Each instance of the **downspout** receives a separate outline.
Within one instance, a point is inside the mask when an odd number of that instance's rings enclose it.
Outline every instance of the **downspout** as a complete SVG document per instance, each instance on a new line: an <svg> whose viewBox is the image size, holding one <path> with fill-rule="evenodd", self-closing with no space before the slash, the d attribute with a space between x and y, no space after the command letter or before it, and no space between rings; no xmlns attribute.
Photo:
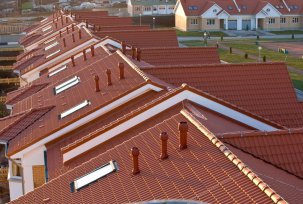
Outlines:
<svg viewBox="0 0 303 204"><path fill-rule="evenodd" d="M24 187L24 180L23 171L23 167L19 164L9 157L7 155L8 148L7 147L7 142L0 141L0 145L1 144L5 145L5 158L6 158L14 164L18 166L20 168L21 172L20 171L21 175L22 191L23 195L25 194Z"/></svg>

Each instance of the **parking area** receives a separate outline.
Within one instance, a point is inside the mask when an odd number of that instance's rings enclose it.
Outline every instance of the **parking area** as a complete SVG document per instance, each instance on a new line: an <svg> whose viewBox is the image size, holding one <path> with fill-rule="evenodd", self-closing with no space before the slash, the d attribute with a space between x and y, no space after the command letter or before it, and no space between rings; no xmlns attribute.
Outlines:
<svg viewBox="0 0 303 204"><path fill-rule="evenodd" d="M263 47L277 51L278 51L279 48L282 48L288 50L289 54L295 57L302 58L303 54L303 42L273 42L269 43L270 42L266 43L262 43L262 45Z"/></svg>

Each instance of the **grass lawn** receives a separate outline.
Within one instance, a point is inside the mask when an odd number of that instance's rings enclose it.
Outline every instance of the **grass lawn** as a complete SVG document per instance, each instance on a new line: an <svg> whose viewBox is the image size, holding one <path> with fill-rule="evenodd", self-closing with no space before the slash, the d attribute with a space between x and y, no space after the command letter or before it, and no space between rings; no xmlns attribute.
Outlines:
<svg viewBox="0 0 303 204"><path fill-rule="evenodd" d="M220 59L226 62L231 63L243 63L256 62L256 60L252 59L245 59L245 57L238 54L230 54L228 50L220 49L219 50Z"/></svg>
<svg viewBox="0 0 303 204"><path fill-rule="evenodd" d="M28 9L32 9L33 7L33 6L32 2L25 2L23 3L22 4L22 9L24 10Z"/></svg>
<svg viewBox="0 0 303 204"><path fill-rule="evenodd" d="M202 37L204 33L203 31L191 31L183 32L185 31L176 30L177 34L177 36L182 37ZM224 37L229 36L224 33L219 31L211 31L210 34L211 37L221 37L223 35Z"/></svg>
<svg viewBox="0 0 303 204"><path fill-rule="evenodd" d="M279 35L285 35L290 34L288 35L295 34L303 34L303 30L286 30L282 31L271 31L271 33Z"/></svg>
<svg viewBox="0 0 303 204"><path fill-rule="evenodd" d="M286 55L282 53L279 53L275 51L263 48L261 51L261 55L263 58L264 54L267 58L267 60L277 62L286 62L288 66L291 66L298 69L302 69L303 71L303 59L293 57L289 55ZM242 51L245 52L246 52L250 55L253 55L258 56L258 46L252 43L247 43L247 44L236 42L226 42L228 43L223 43L226 45Z"/></svg>
<svg viewBox="0 0 303 204"><path fill-rule="evenodd" d="M292 73L291 71L290 75L292 79L293 83L296 88L301 90L302 92L303 90L303 76L296 73Z"/></svg>

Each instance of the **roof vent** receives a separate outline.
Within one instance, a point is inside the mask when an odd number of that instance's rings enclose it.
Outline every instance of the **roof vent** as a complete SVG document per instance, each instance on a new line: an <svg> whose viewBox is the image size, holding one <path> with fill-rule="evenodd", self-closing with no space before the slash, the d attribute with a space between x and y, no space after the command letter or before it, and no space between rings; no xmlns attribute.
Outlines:
<svg viewBox="0 0 303 204"><path fill-rule="evenodd" d="M55 25L56 30L58 27L56 22Z"/></svg>
<svg viewBox="0 0 303 204"><path fill-rule="evenodd" d="M141 52L140 48L137 48L136 51L136 56L137 54L136 58L137 56L137 61L141 61Z"/></svg>
<svg viewBox="0 0 303 204"><path fill-rule="evenodd" d="M180 150L186 149L187 147L187 138L188 126L187 122L180 122L178 126L179 132L179 146Z"/></svg>
<svg viewBox="0 0 303 204"><path fill-rule="evenodd" d="M66 31L68 35L69 33L69 27L66 27Z"/></svg>
<svg viewBox="0 0 303 204"><path fill-rule="evenodd" d="M120 80L125 78L124 73L124 63L118 63L118 65L120 72L120 77L119 75Z"/></svg>
<svg viewBox="0 0 303 204"><path fill-rule="evenodd" d="M126 45L125 41L123 41L121 42L122 52L124 54L126 54Z"/></svg>
<svg viewBox="0 0 303 204"><path fill-rule="evenodd" d="M75 42L75 37L73 32L72 37L73 42Z"/></svg>
<svg viewBox="0 0 303 204"><path fill-rule="evenodd" d="M90 50L91 48L91 56L94 57L95 55L95 50L94 45L91 45Z"/></svg>
<svg viewBox="0 0 303 204"><path fill-rule="evenodd" d="M134 47L132 47L132 59L136 59L136 48Z"/></svg>
<svg viewBox="0 0 303 204"><path fill-rule="evenodd" d="M68 17L66 17L66 23L68 23L69 19L68 21Z"/></svg>
<svg viewBox="0 0 303 204"><path fill-rule="evenodd" d="M75 64L74 56L71 56L72 65L74 68Z"/></svg>
<svg viewBox="0 0 303 204"><path fill-rule="evenodd" d="M59 34L60 39L62 36L62 31L60 29Z"/></svg>
<svg viewBox="0 0 303 204"><path fill-rule="evenodd" d="M163 160L168 158L167 147L168 136L167 132L163 132L160 134L161 144L161 152L160 159Z"/></svg>
<svg viewBox="0 0 303 204"><path fill-rule="evenodd" d="M83 58L85 62L87 59L86 54L86 50L83 50Z"/></svg>
<svg viewBox="0 0 303 204"><path fill-rule="evenodd" d="M88 28L88 21L86 19L85 24L86 22L86 28Z"/></svg>
<svg viewBox="0 0 303 204"><path fill-rule="evenodd" d="M133 161L133 168L132 172L134 176L135 175L139 173L140 173L139 166L138 155L139 157L140 152L138 148L137 147L133 147L131 150L132 157Z"/></svg>
<svg viewBox="0 0 303 204"><path fill-rule="evenodd" d="M79 39L82 39L82 35L81 30L80 28L78 34L79 32Z"/></svg>
<svg viewBox="0 0 303 204"><path fill-rule="evenodd" d="M74 24L72 24L72 31L75 31Z"/></svg>
<svg viewBox="0 0 303 204"><path fill-rule="evenodd" d="M109 69L107 69L106 72L108 80L108 84L107 82L108 86L110 86L112 85L111 76L111 70Z"/></svg>
<svg viewBox="0 0 303 204"><path fill-rule="evenodd" d="M63 39L63 44L65 48L66 46L66 41L64 37Z"/></svg>
<svg viewBox="0 0 303 204"><path fill-rule="evenodd" d="M63 16L61 14L61 23L63 26L64 23Z"/></svg>
<svg viewBox="0 0 303 204"><path fill-rule="evenodd" d="M95 90L96 92L100 92L99 82L99 78L98 75L96 75L94 76L95 84Z"/></svg>

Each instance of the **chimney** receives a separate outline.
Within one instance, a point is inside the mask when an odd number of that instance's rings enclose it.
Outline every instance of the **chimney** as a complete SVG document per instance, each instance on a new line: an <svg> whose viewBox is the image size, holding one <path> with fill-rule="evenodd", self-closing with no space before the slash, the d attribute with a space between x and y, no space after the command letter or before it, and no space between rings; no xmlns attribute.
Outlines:
<svg viewBox="0 0 303 204"><path fill-rule="evenodd" d="M126 54L126 45L125 41L123 41L121 42L122 52L124 54Z"/></svg>
<svg viewBox="0 0 303 204"><path fill-rule="evenodd" d="M62 37L62 33L60 29L59 33L60 39Z"/></svg>
<svg viewBox="0 0 303 204"><path fill-rule="evenodd" d="M98 31L101 31L101 26L98 26Z"/></svg>
<svg viewBox="0 0 303 204"><path fill-rule="evenodd" d="M133 147L131 150L132 157L133 161L133 168L132 172L134 176L135 175L139 173L140 173L139 166L138 155L139 157L140 152L138 148L137 147Z"/></svg>
<svg viewBox="0 0 303 204"><path fill-rule="evenodd" d="M95 75L94 79L95 81L95 90L96 92L100 92L99 83L99 79L98 75Z"/></svg>
<svg viewBox="0 0 303 204"><path fill-rule="evenodd" d="M108 84L107 82L108 86L110 86L112 85L111 76L111 70L109 69L107 69L106 72L108 80Z"/></svg>
<svg viewBox="0 0 303 204"><path fill-rule="evenodd" d="M69 33L69 27L66 27L66 31L68 35Z"/></svg>
<svg viewBox="0 0 303 204"><path fill-rule="evenodd" d="M96 25L94 23L93 27L93 31L96 31Z"/></svg>
<svg viewBox="0 0 303 204"><path fill-rule="evenodd" d="M61 23L63 26L64 23L63 16L61 14Z"/></svg>
<svg viewBox="0 0 303 204"><path fill-rule="evenodd" d="M72 65L74 68L75 64L74 56L71 56Z"/></svg>
<svg viewBox="0 0 303 204"><path fill-rule="evenodd" d="M160 134L161 144L161 152L160 159L163 160L168 158L167 148L167 144L168 136L167 132L163 132Z"/></svg>
<svg viewBox="0 0 303 204"><path fill-rule="evenodd" d="M137 57L137 61L141 61L141 52L140 48L138 48L136 49Z"/></svg>
<svg viewBox="0 0 303 204"><path fill-rule="evenodd" d="M136 59L136 48L134 47L132 47L132 59Z"/></svg>
<svg viewBox="0 0 303 204"><path fill-rule="evenodd" d="M55 23L55 27L57 30L57 23Z"/></svg>
<svg viewBox="0 0 303 204"><path fill-rule="evenodd" d="M67 24L69 20L68 21L68 17L65 18L66 22Z"/></svg>
<svg viewBox="0 0 303 204"><path fill-rule="evenodd" d="M91 48L91 56L94 57L95 56L95 52L94 45L91 45L90 50Z"/></svg>
<svg viewBox="0 0 303 204"><path fill-rule="evenodd" d="M74 24L72 24L72 31L75 31Z"/></svg>
<svg viewBox="0 0 303 204"><path fill-rule="evenodd" d="M88 28L88 21L86 19L85 23L86 21L86 28Z"/></svg>
<svg viewBox="0 0 303 204"><path fill-rule="evenodd" d="M119 75L120 80L125 78L124 73L124 63L118 63L118 65L120 72L120 77Z"/></svg>
<svg viewBox="0 0 303 204"><path fill-rule="evenodd" d="M83 38L82 37L81 28L79 31L79 39Z"/></svg>
<svg viewBox="0 0 303 204"><path fill-rule="evenodd" d="M66 41L64 37L63 39L63 44L65 48L66 46Z"/></svg>
<svg viewBox="0 0 303 204"><path fill-rule="evenodd" d="M83 50L83 56L85 62L87 59L86 54L86 50Z"/></svg>
<svg viewBox="0 0 303 204"><path fill-rule="evenodd" d="M75 37L73 32L72 37L73 42L75 42Z"/></svg>
<svg viewBox="0 0 303 204"><path fill-rule="evenodd" d="M180 142L179 146L180 150L186 149L187 147L187 138L188 126L187 122L180 122L178 127L179 131L179 144Z"/></svg>

